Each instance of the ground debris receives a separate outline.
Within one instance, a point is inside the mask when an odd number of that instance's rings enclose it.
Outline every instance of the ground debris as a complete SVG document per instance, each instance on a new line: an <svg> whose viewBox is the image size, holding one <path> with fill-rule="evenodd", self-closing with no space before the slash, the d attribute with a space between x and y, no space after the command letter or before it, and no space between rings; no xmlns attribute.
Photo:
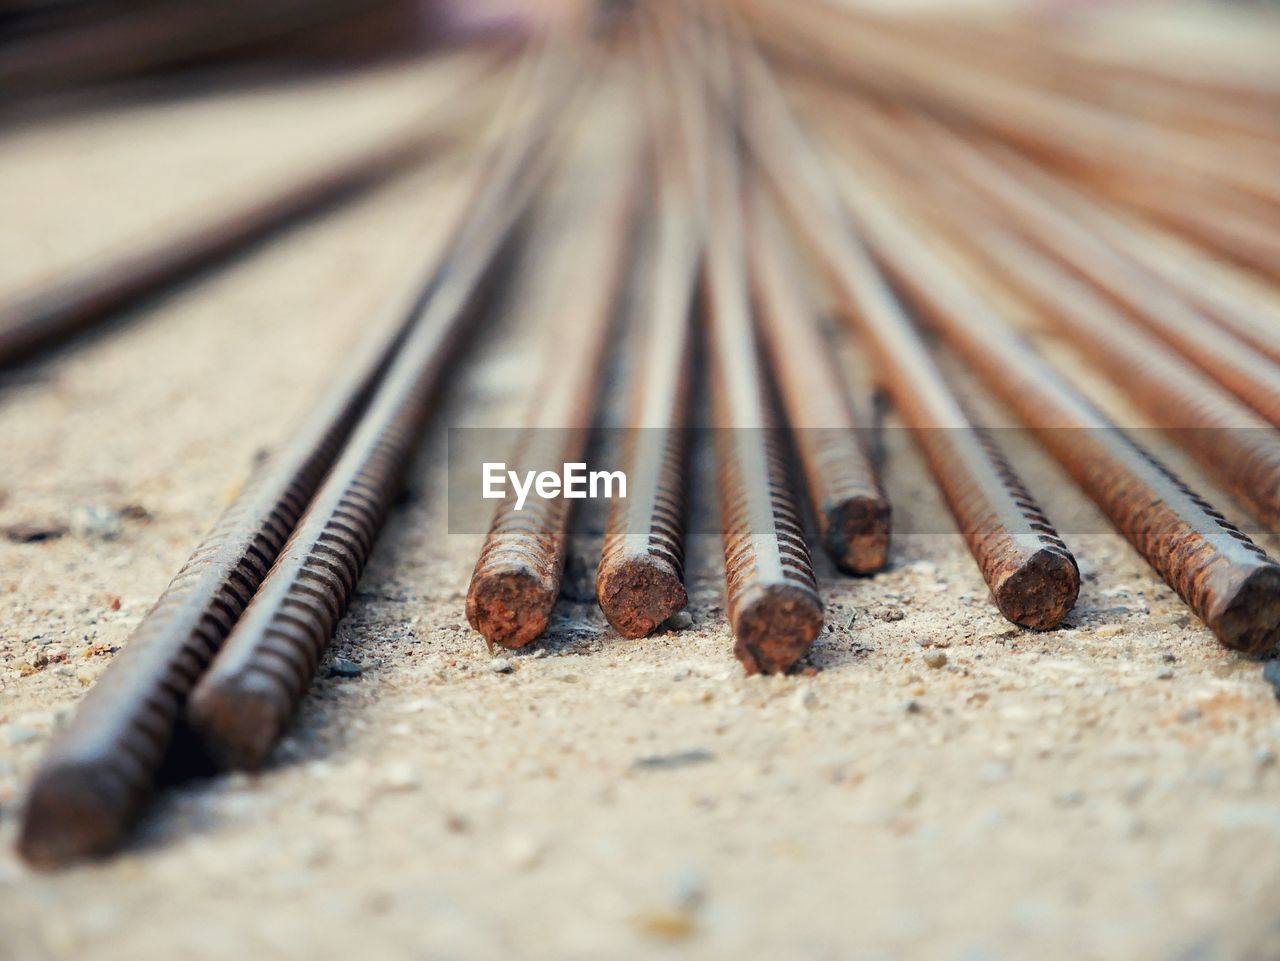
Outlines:
<svg viewBox="0 0 1280 961"><path fill-rule="evenodd" d="M695 749L689 751L665 755L648 756L636 760L632 765L635 770L659 770L686 767L713 761L716 757L713 753L704 749Z"/></svg>

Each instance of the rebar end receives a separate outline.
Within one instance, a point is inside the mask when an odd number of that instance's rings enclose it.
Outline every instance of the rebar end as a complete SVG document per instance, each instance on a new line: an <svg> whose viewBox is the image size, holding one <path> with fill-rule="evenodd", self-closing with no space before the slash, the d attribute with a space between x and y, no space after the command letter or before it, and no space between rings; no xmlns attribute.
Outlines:
<svg viewBox="0 0 1280 961"><path fill-rule="evenodd" d="M732 615L732 624L736 639L734 651L749 675L759 673L772 674L784 671L793 665L807 652L823 625L822 603L813 590L796 585L776 583L755 587L743 596Z"/></svg>
<svg viewBox="0 0 1280 961"><path fill-rule="evenodd" d="M108 854L118 847L132 821L135 808L127 788L113 772L98 764L75 763L50 767L39 773L27 796L17 843L17 851L28 864L39 869L53 869L78 861Z"/></svg>
<svg viewBox="0 0 1280 961"><path fill-rule="evenodd" d="M869 575L882 570L887 563L891 528L891 508L886 498L876 495L857 495L826 506L823 512L824 530L823 545L842 573L857 575Z"/></svg>
<svg viewBox="0 0 1280 961"><path fill-rule="evenodd" d="M652 633L665 621L687 605L688 597L679 573L666 559L651 554L630 554L602 564L597 572L596 593L599 606L614 629L625 638L640 638Z"/></svg>
<svg viewBox="0 0 1280 961"><path fill-rule="evenodd" d="M472 580L466 602L466 612L469 623L491 645L496 643L510 649L516 649L533 641L545 631L558 594L559 583L549 584L531 570L520 568L507 568L477 574Z"/></svg>
<svg viewBox="0 0 1280 961"><path fill-rule="evenodd" d="M252 671L226 678L206 677L193 692L187 706L187 722L217 770L260 770L266 763L274 746L282 736L292 711L286 708L290 698L277 681L259 672Z"/></svg>
<svg viewBox="0 0 1280 961"><path fill-rule="evenodd" d="M1008 620L1020 626L1040 630L1055 628L1072 609L1078 596L1080 585L1079 569L1073 556L1063 548L1046 546L1036 551L1024 562L1008 571L995 585L992 592L997 607Z"/></svg>
<svg viewBox="0 0 1280 961"><path fill-rule="evenodd" d="M1223 597L1207 622L1222 643L1231 648L1251 655L1260 656L1272 652L1280 641L1280 565L1268 563L1253 569L1240 583L1236 589Z"/></svg>

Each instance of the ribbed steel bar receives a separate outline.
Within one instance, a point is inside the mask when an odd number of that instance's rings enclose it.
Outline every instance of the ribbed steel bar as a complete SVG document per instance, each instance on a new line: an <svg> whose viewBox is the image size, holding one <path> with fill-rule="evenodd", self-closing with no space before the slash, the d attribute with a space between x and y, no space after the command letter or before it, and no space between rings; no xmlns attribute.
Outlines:
<svg viewBox="0 0 1280 961"><path fill-rule="evenodd" d="M749 674L785 671L805 654L823 625L823 609L789 476L786 443L770 394L753 327L741 210L742 198L738 167L725 130L712 138L708 159L709 215L704 281L717 472L725 562L728 618L736 640L734 650Z"/></svg>
<svg viewBox="0 0 1280 961"><path fill-rule="evenodd" d="M566 463L581 462L596 409L599 382L616 299L624 273L624 257L630 240L638 171L633 129L614 124L607 156L580 156L570 160L560 184L564 187L556 205L567 224L552 241L552 267L563 271L572 262L574 282L561 285L554 307L558 315L555 353L549 354L538 378L524 426L508 465L518 473L549 471L559 474ZM467 619L489 644L518 649L544 633L558 596L566 555L571 501L559 496L540 496L535 490L520 509L513 493L498 507L473 572L466 600Z"/></svg>
<svg viewBox="0 0 1280 961"><path fill-rule="evenodd" d="M804 37L811 47L810 58L880 90L948 114L967 118L1004 137L1038 151L1045 150L1090 165L1144 170L1190 184L1223 186L1267 203L1280 202L1280 173L1260 158L1229 151L1212 139L1168 130L1045 90L1003 81L983 65L971 63L898 30L886 28L884 18L832 4L810 3L781 8L761 0L736 0L749 16L774 28L773 32L759 31L770 40L782 28Z"/></svg>
<svg viewBox="0 0 1280 961"><path fill-rule="evenodd" d="M133 246L104 263L91 263L53 284L0 304L0 367L16 364L86 329L107 317L187 278L259 240L302 219L352 197L407 170L450 139L452 126L471 101L463 97L460 105L441 110L446 94L432 112L421 115L409 126L354 154L321 167L296 181L177 231Z"/></svg>
<svg viewBox="0 0 1280 961"><path fill-rule="evenodd" d="M797 263L788 254L790 245L776 211L754 177L748 189L750 262L756 294L757 320L786 415L825 549L844 573L869 574L882 569L887 562L892 511L876 471L859 439L859 428L813 311L797 279Z"/></svg>
<svg viewBox="0 0 1280 961"><path fill-rule="evenodd" d="M90 692L66 729L58 735L39 767L26 800L19 843L20 853L32 864L47 868L116 848L152 790L187 696L257 589L343 443L404 331L398 315L390 335L384 333L372 351L345 367L342 378L321 399L310 418L252 478L177 575Z"/></svg>
<svg viewBox="0 0 1280 961"><path fill-rule="evenodd" d="M1265 157L1220 148L1211 138L1151 130L1100 109L996 78L983 71L851 19L848 11L818 4L782 7L759 0L736 0L765 43L788 62L810 73L848 81L902 103L920 106L946 118L972 122L1130 206L1134 206L1273 278L1280 269L1280 239L1271 223L1280 200L1280 171Z"/></svg>
<svg viewBox="0 0 1280 961"><path fill-rule="evenodd" d="M700 217L696 208L697 189L688 162L691 132L672 88L656 81L664 66L679 70L678 65L666 63L660 38L648 38L643 64L652 79L647 86L651 144L655 151L652 225L646 282L636 289L642 306L635 314L643 332L630 369L632 388L622 468L628 480L628 496L612 504L596 576L596 598L609 623L624 637L645 637L688 603L684 582L687 463L695 340L693 314L702 244Z"/></svg>
<svg viewBox="0 0 1280 961"><path fill-rule="evenodd" d="M1080 224L1147 270L1159 282L1175 291L1190 304L1271 361L1280 366L1280 291L1257 278L1249 278L1191 244L1153 233L1152 228L1124 217L1081 189L1036 166L1015 153L989 141L979 145L991 160L1015 170L1027 187L1048 198Z"/></svg>
<svg viewBox="0 0 1280 961"><path fill-rule="evenodd" d="M19 851L31 863L45 868L108 852L118 846L149 796L181 719L187 697L251 600L332 465L403 342L417 306L431 294L440 266L441 249L426 252L388 305L368 344L342 367L338 378L297 431L255 474L149 612L42 761L26 799L19 842ZM455 231L488 166L477 170L440 215L443 238Z"/></svg>
<svg viewBox="0 0 1280 961"><path fill-rule="evenodd" d="M1273 156L1280 141L1280 115L1249 103L1186 86L1165 83L1084 60L1078 53L1060 42L1061 33L1019 21L1017 17L985 17L964 11L948 17L944 10L916 16L895 11L880 13L864 6L855 13L860 20L874 20L874 28L900 35L906 40L1002 78L1006 82L1036 88L1101 109L1120 118L1130 117L1141 124L1167 128L1209 138L1218 149L1244 150Z"/></svg>
<svg viewBox="0 0 1280 961"><path fill-rule="evenodd" d="M868 112L856 126L860 144L873 143L882 151L882 159L847 144L846 154L880 191L934 226L933 239L976 255L990 273L1025 298L1054 332L1070 342L1158 425L1163 428L1262 523L1280 532L1280 431L1164 344L1130 323L1100 294L1010 230L992 221L982 199L957 182L945 168L912 168L912 157L920 157L920 143L909 132ZM900 172L913 170L909 182Z"/></svg>
<svg viewBox="0 0 1280 961"><path fill-rule="evenodd" d="M1280 426L1280 367L1234 337L1224 336L1220 327L1152 273L1041 192L1031 188L1016 162L1001 163L937 123L909 120L908 124L915 138L1007 218L1023 237L1082 277L1132 318L1261 414L1271 424Z"/></svg>
<svg viewBox="0 0 1280 961"><path fill-rule="evenodd" d="M1002 615L1018 625L1040 629L1056 626L1072 608L1079 590L1079 573L1074 558L989 437L976 428L949 387L926 346L840 210L825 173L758 60L744 53L739 61L748 80L752 106L747 122L751 145L784 205L834 284L843 315L860 334L883 386L913 434Z"/></svg>
<svg viewBox="0 0 1280 961"><path fill-rule="evenodd" d="M981 296L902 220L902 212L888 205L848 171L838 179L839 190L881 262L917 307L992 390L1017 414L1123 535L1227 647L1258 655L1272 650L1280 636L1280 565L1090 404L1009 327Z"/></svg>
<svg viewBox="0 0 1280 961"><path fill-rule="evenodd" d="M214 764L222 768L260 769L285 730L306 692L351 597L416 448L433 400L464 340L496 287L494 269L545 170L553 112L564 106L568 66L552 56L543 61L542 85L535 84L534 104L506 143L500 145L482 189L427 295L414 305L405 339L352 435L259 589L187 702L186 718Z"/></svg>

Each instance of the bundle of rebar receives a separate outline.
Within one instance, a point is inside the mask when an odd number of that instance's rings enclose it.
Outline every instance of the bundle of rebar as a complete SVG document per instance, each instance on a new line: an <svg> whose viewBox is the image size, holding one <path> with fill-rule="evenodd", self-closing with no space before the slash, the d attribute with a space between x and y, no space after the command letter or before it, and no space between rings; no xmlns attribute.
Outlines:
<svg viewBox="0 0 1280 961"><path fill-rule="evenodd" d="M29 795L20 843L25 858L44 867L110 851L122 843L173 751L191 752L212 769L262 768L304 699L400 488L441 384L463 360L469 335L496 309L544 314L553 339L507 461L528 473L586 458L615 369L627 380L618 462L631 487L610 509L593 581L604 618L626 639L654 634L687 605L686 542L692 530L715 530L723 541L725 610L734 653L749 673L799 669L825 621L812 543L846 576L870 577L892 561L890 498L868 445L865 409L834 345L850 342L914 443L1001 616L1027 631L1053 630L1069 615L1081 585L1076 559L1052 523L1053 499L1031 489L973 404L975 390L1019 421L1224 646L1263 657L1280 641L1280 565L1178 477L1142 438L1117 424L1019 326L1024 315L1069 344L1265 529L1280 530L1280 67L1221 57L1184 65L1135 47L1128 57L1032 21L918 19L814 0L666 0L584 20L543 22L495 78L405 132L218 223L203 225L0 309L0 363L16 363L346 191L423 162L466 159L442 246L413 268L363 354L345 363L312 415L256 474L169 587L47 755ZM489 647L528 648L550 629L569 553L575 513L569 499L538 488L497 506L466 592L465 617ZM709 430L718 518L691 517L694 446ZM503 279L514 261L556 277L546 298L503 303ZM457 117L488 116L486 136L471 139L453 129ZM630 298L630 336L619 335L620 302Z"/></svg>

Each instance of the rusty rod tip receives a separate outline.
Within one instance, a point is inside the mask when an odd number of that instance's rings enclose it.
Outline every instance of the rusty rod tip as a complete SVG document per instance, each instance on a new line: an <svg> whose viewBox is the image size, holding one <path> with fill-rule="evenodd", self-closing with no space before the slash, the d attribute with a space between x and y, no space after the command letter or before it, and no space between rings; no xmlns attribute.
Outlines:
<svg viewBox="0 0 1280 961"><path fill-rule="evenodd" d="M789 584L770 584L751 588L739 602L734 612L732 627L736 637L735 654L743 663L748 674L771 674L783 672L792 666L806 653L822 627L824 618L821 601L811 589Z"/></svg>
<svg viewBox="0 0 1280 961"><path fill-rule="evenodd" d="M264 767L274 746L282 736L290 718L281 714L282 705L290 702L275 679L257 672L250 672L223 682L198 687L188 705L187 715L192 729L197 733L207 754L217 769L256 771Z"/></svg>
<svg viewBox="0 0 1280 961"><path fill-rule="evenodd" d="M823 512L825 521L823 545L841 572L856 575L869 575L881 570L887 565L891 527L891 507L883 497L872 495L857 495L825 507Z"/></svg>
<svg viewBox="0 0 1280 961"><path fill-rule="evenodd" d="M664 622L687 605L688 597L679 572L665 559L649 554L626 556L602 565L597 576L597 599L602 610L611 625L624 637L634 639L650 635Z"/></svg>
<svg viewBox="0 0 1280 961"><path fill-rule="evenodd" d="M1272 652L1280 639L1280 566L1269 564L1256 568L1243 579L1235 591L1223 599L1217 612L1211 616L1210 626L1222 642L1229 647L1247 654L1261 656Z"/></svg>
<svg viewBox="0 0 1280 961"><path fill-rule="evenodd" d="M1073 608L1079 592L1080 580L1078 566L1070 553L1055 547L1044 547L1034 552L1031 556L998 579L992 591L996 605L1003 615L1014 624L1037 630L1046 630L1057 626Z"/></svg>
<svg viewBox="0 0 1280 961"><path fill-rule="evenodd" d="M518 568L506 568L478 573L472 580L466 603L467 618L473 629L482 634L489 645L498 644L511 650L530 644L546 630L558 593L558 586L530 570Z"/></svg>
<svg viewBox="0 0 1280 961"><path fill-rule="evenodd" d="M41 773L28 794L16 847L19 854L31 866L38 869L53 869L86 859L107 855L117 848L132 818L134 806L119 791L126 786L109 770L91 764L53 767Z"/></svg>

